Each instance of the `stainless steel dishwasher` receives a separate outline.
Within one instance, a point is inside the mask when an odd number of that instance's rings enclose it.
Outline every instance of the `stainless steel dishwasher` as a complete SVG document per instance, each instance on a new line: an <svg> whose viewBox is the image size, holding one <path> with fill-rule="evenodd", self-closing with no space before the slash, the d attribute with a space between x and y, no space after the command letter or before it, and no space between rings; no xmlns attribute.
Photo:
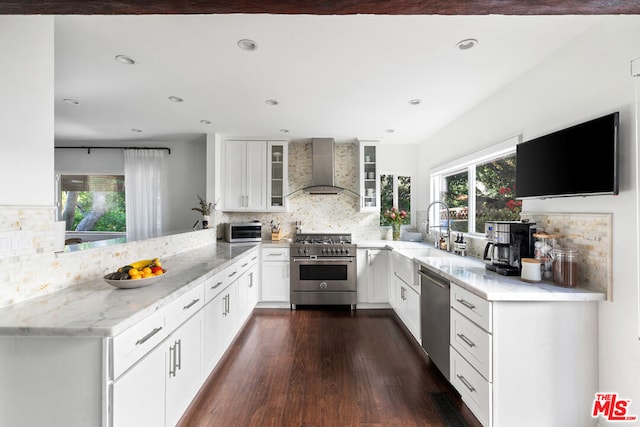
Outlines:
<svg viewBox="0 0 640 427"><path fill-rule="evenodd" d="M421 292L421 318L422 346L431 360L449 381L450 375L449 347L450 343L450 285L449 281L433 272L426 267L420 266L418 272L420 278Z"/></svg>

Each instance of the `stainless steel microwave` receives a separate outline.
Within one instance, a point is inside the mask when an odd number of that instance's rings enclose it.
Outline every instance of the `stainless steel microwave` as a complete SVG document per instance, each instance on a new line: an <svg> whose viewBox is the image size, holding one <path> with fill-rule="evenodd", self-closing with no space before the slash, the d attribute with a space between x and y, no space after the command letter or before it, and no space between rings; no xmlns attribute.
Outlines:
<svg viewBox="0 0 640 427"><path fill-rule="evenodd" d="M225 226L224 235L225 241L232 243L241 242L260 242L262 239L262 224L258 221L253 222L243 223L226 223Z"/></svg>

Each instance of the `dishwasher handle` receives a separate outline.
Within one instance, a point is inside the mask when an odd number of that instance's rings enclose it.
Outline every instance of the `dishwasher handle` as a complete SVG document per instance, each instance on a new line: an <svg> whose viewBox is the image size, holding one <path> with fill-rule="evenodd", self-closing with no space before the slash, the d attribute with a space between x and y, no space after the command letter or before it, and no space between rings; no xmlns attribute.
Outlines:
<svg viewBox="0 0 640 427"><path fill-rule="evenodd" d="M418 273L423 280L421 280L421 284L427 282L439 287L443 289L449 289L450 285L449 281L432 273L430 273L422 269L418 269Z"/></svg>

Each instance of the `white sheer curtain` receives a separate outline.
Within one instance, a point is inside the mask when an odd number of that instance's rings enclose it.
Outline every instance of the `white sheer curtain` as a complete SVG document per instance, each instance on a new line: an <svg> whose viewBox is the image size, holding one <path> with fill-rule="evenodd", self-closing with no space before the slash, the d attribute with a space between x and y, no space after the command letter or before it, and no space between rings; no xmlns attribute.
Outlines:
<svg viewBox="0 0 640 427"><path fill-rule="evenodd" d="M126 196L126 224L128 241L139 240L158 236L162 234L161 201L161 180L165 150L143 149L124 149L124 164Z"/></svg>

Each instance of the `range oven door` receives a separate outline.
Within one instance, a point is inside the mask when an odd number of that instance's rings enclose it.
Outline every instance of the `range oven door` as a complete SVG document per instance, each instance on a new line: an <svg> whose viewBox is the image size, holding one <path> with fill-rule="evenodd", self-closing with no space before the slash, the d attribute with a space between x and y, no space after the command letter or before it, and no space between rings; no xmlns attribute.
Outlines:
<svg viewBox="0 0 640 427"><path fill-rule="evenodd" d="M291 258L291 291L302 292L316 292L320 291L337 292L342 292L346 291L355 292L357 288L356 269L355 256L333 257L325 257L295 256Z"/></svg>

